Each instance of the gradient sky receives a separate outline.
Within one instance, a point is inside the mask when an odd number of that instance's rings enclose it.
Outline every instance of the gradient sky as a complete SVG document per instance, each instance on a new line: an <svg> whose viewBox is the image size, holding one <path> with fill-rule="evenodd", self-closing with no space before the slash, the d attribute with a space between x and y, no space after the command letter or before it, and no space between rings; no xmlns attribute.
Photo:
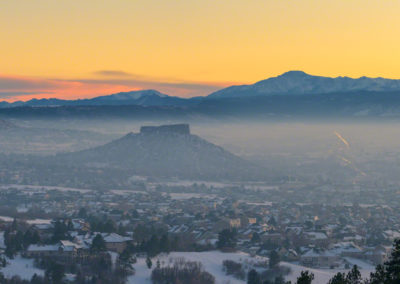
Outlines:
<svg viewBox="0 0 400 284"><path fill-rule="evenodd" d="M302 70L313 75L358 77L363 76L400 78L400 1L394 0L199 0L0 0L0 98L9 100L26 99L33 97L56 97L67 98L88 97L120 91L154 88L172 95L185 96L205 95L224 86L235 84L251 83L292 70Z"/></svg>

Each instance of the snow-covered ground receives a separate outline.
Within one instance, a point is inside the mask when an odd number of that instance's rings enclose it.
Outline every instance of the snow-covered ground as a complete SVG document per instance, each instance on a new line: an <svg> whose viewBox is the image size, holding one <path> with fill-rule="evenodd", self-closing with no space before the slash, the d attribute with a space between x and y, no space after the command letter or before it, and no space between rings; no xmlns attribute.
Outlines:
<svg viewBox="0 0 400 284"><path fill-rule="evenodd" d="M286 266L291 268L291 272L286 278L286 280L290 280L293 284L302 271L308 270L313 273L315 277L313 284L327 284L330 279L338 272L348 272L350 269L315 269L302 266L297 264L282 262L281 265ZM349 258L345 259L352 265L356 265L359 267L362 277L365 278L369 277L370 272L374 271L375 267L370 264L357 259Z"/></svg>
<svg viewBox="0 0 400 284"><path fill-rule="evenodd" d="M224 253L217 251L212 251L208 252L174 252L167 255L161 255L152 259L154 269L159 258L161 266L169 264L170 260L177 258L184 258L188 261L194 261L201 262L203 265L205 270L213 275L216 279L216 284L224 284L229 282L231 284L241 284L246 283L231 276L227 276L222 269L222 262L227 259L246 264L253 264L261 261L265 261L266 259L261 257L255 258L249 256L248 254L239 252L235 253ZM139 258L137 262L134 266L136 270L136 274L130 277L128 283L131 284L151 284L150 278L152 270L147 268L144 258Z"/></svg>
<svg viewBox="0 0 400 284"><path fill-rule="evenodd" d="M47 190L45 191L51 190L64 191L75 191L83 193L91 192L93 190L88 189L70 188L66 187L52 186L47 186L27 185L13 184L10 184L6 185L0 185L0 190L3 189L7 189L14 188L18 190L33 191L40 191Z"/></svg>
<svg viewBox="0 0 400 284"><path fill-rule="evenodd" d="M179 200L184 200L194 198L201 198L216 199L216 195L208 194L190 193L165 193L163 194L164 196L168 195L172 198L170 199Z"/></svg>
<svg viewBox="0 0 400 284"><path fill-rule="evenodd" d="M44 275L44 271L40 269L34 267L33 263L33 259L28 259L20 257L22 256L17 255L14 259L7 259L7 266L3 268L0 270L4 275L6 278L10 278L15 275L18 275L21 279L30 280L35 273L38 275Z"/></svg>
<svg viewBox="0 0 400 284"><path fill-rule="evenodd" d="M216 284L224 284L228 283L233 284L242 284L247 282L237 279L231 276L227 276L223 270L222 262L227 259L242 263L246 267L251 267L255 262L265 261L265 258L260 257L254 258L247 254L242 252L230 253L224 253L217 251L213 251L209 252L175 252L168 255L162 255L152 259L154 269L159 258L161 266L169 264L171 259L178 258L184 258L189 261L197 261L202 263L205 270L213 275L216 280ZM290 267L292 272L285 278L293 282L294 284L301 271L308 270L313 273L314 273L315 277L313 284L327 284L329 280L338 272L345 272L349 270L341 269L312 269L296 264L282 262L280 265ZM128 279L128 284L151 284L150 275L151 277L151 269L148 269L144 258L139 258L137 262L134 266L136 270L136 274ZM374 266L356 259L352 259L348 258L347 260L352 264L357 264L360 268L363 277L368 277L370 272L374 270Z"/></svg>
<svg viewBox="0 0 400 284"><path fill-rule="evenodd" d="M19 221L24 221L28 224L30 225L41 224L49 224L53 221L50 219L24 219L18 218ZM0 220L6 222L13 222L14 218L7 216L0 216Z"/></svg>
<svg viewBox="0 0 400 284"><path fill-rule="evenodd" d="M161 266L165 266L172 263L174 259L183 258L188 261L194 261L201 262L205 270L213 275L216 280L216 284L242 284L246 282L227 275L223 270L222 262L227 259L242 263L246 270L258 263L265 264L267 259L262 257L254 257L242 252L228 253L224 253L217 251L210 251L206 252L174 252L167 255L166 254L160 255L152 259L153 269L159 259ZM44 271L34 267L32 259L21 258L18 254L14 259L7 259L7 266L0 270L6 278L10 278L15 275L19 276L23 279L30 280L34 274L43 275ZM308 270L314 274L315 278L312 284L327 284L329 280L338 272L346 272L349 270L341 269L317 269L309 268L293 263L282 262L281 265L291 268L291 273L285 278L294 284L301 271ZM152 284L150 279L152 269L148 269L145 258L138 258L137 262L134 266L136 273L128 278L128 284ZM360 269L363 278L369 277L370 272L374 271L374 266L357 259L349 258L345 258L349 263L358 265ZM113 254L113 263L115 263L117 254ZM261 267L257 270L264 270Z"/></svg>

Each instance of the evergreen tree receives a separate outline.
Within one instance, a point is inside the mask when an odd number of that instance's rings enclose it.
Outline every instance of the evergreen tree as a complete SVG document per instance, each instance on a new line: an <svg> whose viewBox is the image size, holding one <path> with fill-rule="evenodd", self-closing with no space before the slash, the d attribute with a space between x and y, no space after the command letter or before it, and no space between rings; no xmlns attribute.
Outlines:
<svg viewBox="0 0 400 284"><path fill-rule="evenodd" d="M24 248L26 248L31 244L37 244L39 241L40 243L40 237L37 231L29 230L27 230L23 236L23 244Z"/></svg>
<svg viewBox="0 0 400 284"><path fill-rule="evenodd" d="M106 247L104 239L101 234L97 234L93 239L92 242L91 247L90 249L95 252L105 251L106 249Z"/></svg>
<svg viewBox="0 0 400 284"><path fill-rule="evenodd" d="M276 227L277 225L277 223L273 215L268 221L268 225L270 225L272 227Z"/></svg>
<svg viewBox="0 0 400 284"><path fill-rule="evenodd" d="M380 284L385 283L386 275L385 269L383 265L378 265L376 268L375 272L372 272L370 275L370 280L366 283L373 284ZM388 283L387 281L386 283Z"/></svg>
<svg viewBox="0 0 400 284"><path fill-rule="evenodd" d="M392 283L400 283L400 239L396 239L394 243L392 252L391 253L389 260L384 264L386 277L386 282L391 284Z"/></svg>
<svg viewBox="0 0 400 284"><path fill-rule="evenodd" d="M16 218L14 218L12 223L11 226L10 230L13 231L17 230L18 226L18 223Z"/></svg>
<svg viewBox="0 0 400 284"><path fill-rule="evenodd" d="M82 209L81 207L78 213L78 217L82 218L86 218L87 216L87 212L86 208L82 207Z"/></svg>
<svg viewBox="0 0 400 284"><path fill-rule="evenodd" d="M262 284L261 279L259 274L255 269L251 269L248 273L247 278L247 284Z"/></svg>
<svg viewBox="0 0 400 284"><path fill-rule="evenodd" d="M8 257L12 258L17 252L23 249L23 244L24 240L23 233L20 231L10 231L10 229L7 229L4 233L4 243L6 247L5 253Z"/></svg>
<svg viewBox="0 0 400 284"><path fill-rule="evenodd" d="M152 235L152 236L148 242L146 244L146 251L149 256L152 257L156 256L160 251L160 242L156 235Z"/></svg>
<svg viewBox="0 0 400 284"><path fill-rule="evenodd" d="M223 229L218 235L217 247L220 249L225 248L235 248L236 246L236 234L237 234L236 230Z"/></svg>
<svg viewBox="0 0 400 284"><path fill-rule="evenodd" d="M251 241L253 243L260 242L261 239L259 234L257 233L259 232L254 232L252 236Z"/></svg>
<svg viewBox="0 0 400 284"><path fill-rule="evenodd" d="M30 281L31 284L41 284L45 283L43 277L39 276L35 273L32 277ZM2 283L1 280L0 283Z"/></svg>
<svg viewBox="0 0 400 284"><path fill-rule="evenodd" d="M117 229L115 223L110 219L108 219L103 225L103 230L101 231L108 233L112 233L117 231Z"/></svg>
<svg viewBox="0 0 400 284"><path fill-rule="evenodd" d="M152 266L152 262L150 258L148 257L147 256L146 263L147 266L150 270Z"/></svg>
<svg viewBox="0 0 400 284"><path fill-rule="evenodd" d="M311 284L314 279L314 274L309 272L310 271L302 271L300 276L297 279L297 284Z"/></svg>
<svg viewBox="0 0 400 284"><path fill-rule="evenodd" d="M51 280L51 283L55 284L62 283L62 279L64 278L65 274L65 267L62 265L57 263L53 263L46 271L46 274L47 278Z"/></svg>
<svg viewBox="0 0 400 284"><path fill-rule="evenodd" d="M362 282L361 274L359 270L357 265L354 265L351 271L350 270L346 276L346 284L361 284Z"/></svg>
<svg viewBox="0 0 400 284"><path fill-rule="evenodd" d="M123 235L127 234L126 233L125 227L121 224L119 224L118 229L118 234Z"/></svg>
<svg viewBox="0 0 400 284"><path fill-rule="evenodd" d="M76 274L75 279L75 283L78 284L85 284L85 277L81 270L79 270Z"/></svg>
<svg viewBox="0 0 400 284"><path fill-rule="evenodd" d="M73 231L74 229L74 228L73 224L71 220L68 220L67 223L67 230L69 231Z"/></svg>
<svg viewBox="0 0 400 284"><path fill-rule="evenodd" d="M338 272L333 278L329 280L328 284L348 284L348 282L347 282L345 273L342 273Z"/></svg>
<svg viewBox="0 0 400 284"><path fill-rule="evenodd" d="M167 234L164 234L161 238L159 242L160 250L162 252L164 252L169 253L170 251L170 246L168 236Z"/></svg>
<svg viewBox="0 0 400 284"><path fill-rule="evenodd" d="M269 258L269 267L272 268L276 267L279 263L280 261L280 257L278 253L274 250L273 249L270 253Z"/></svg>
<svg viewBox="0 0 400 284"><path fill-rule="evenodd" d="M61 240L69 239L68 232L68 228L64 221L60 220L57 220L54 225L53 236L52 238L53 242L57 242Z"/></svg>

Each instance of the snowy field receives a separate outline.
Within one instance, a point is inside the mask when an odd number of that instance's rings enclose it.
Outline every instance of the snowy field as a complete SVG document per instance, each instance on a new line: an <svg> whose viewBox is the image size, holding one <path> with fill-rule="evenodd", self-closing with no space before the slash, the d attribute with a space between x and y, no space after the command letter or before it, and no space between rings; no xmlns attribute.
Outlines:
<svg viewBox="0 0 400 284"><path fill-rule="evenodd" d="M280 265L290 267L292 271L286 278L286 280L290 280L293 284L302 271L308 270L314 274L315 278L312 284L327 284L330 279L338 272L346 272L350 270L342 269L314 269L305 267L297 264L282 262ZM346 258L348 262L353 265L355 264L359 267L362 277L365 278L369 277L370 272L374 271L375 267L370 264L364 262L359 260L350 258Z"/></svg>
<svg viewBox="0 0 400 284"><path fill-rule="evenodd" d="M44 191L48 191L55 190L64 192L73 191L84 193L90 192L93 190L87 189L71 188L65 187L51 186L47 186L27 185L13 184L10 184L6 185L0 185L0 190L3 189L11 189L11 188L24 191L40 191L38 192Z"/></svg>
<svg viewBox="0 0 400 284"><path fill-rule="evenodd" d="M24 221L28 224L30 225L41 224L49 224L53 221L50 219L24 219L18 218L18 221ZM13 222L14 218L7 216L0 216L0 220L6 222Z"/></svg>
<svg viewBox="0 0 400 284"><path fill-rule="evenodd" d="M213 275L216 280L216 284L243 284L247 282L237 279L231 276L227 276L223 270L222 262L227 259L242 263L246 270L258 263L265 264L267 259L262 257L252 257L245 253L240 252L232 253L224 253L217 251L211 251L207 252L173 252L168 255L164 254L152 259L153 265L153 269L156 265L158 259L162 267L172 263L174 259L183 258L188 261L194 261L201 262L205 270ZM33 259L27 259L17 256L13 259L7 259L8 265L0 270L6 278L10 278L15 275L19 275L23 279L30 280L34 274L43 275L43 270L33 267ZM315 274L315 279L312 284L327 284L329 280L338 272L345 272L349 270L337 269L314 269L305 267L297 264L282 262L281 265L291 268L291 272L285 279L290 280L294 283L302 270L308 270ZM148 269L144 258L139 258L137 262L134 266L136 274L128 278L128 284L151 284L151 269ZM356 259L346 258L352 264L357 264L360 268L363 278L369 277L370 272L374 271L374 266ZM115 253L112 258L115 264L116 255ZM262 271L264 269L260 267L256 270Z"/></svg>
<svg viewBox="0 0 400 284"><path fill-rule="evenodd" d="M228 259L250 265L260 261L265 261L266 259L261 257L255 258L251 257L247 254L238 252L239 253L224 253L217 251L212 251L210 252L174 252L167 255L161 255L152 259L154 269L158 258L160 261L161 266L167 265L175 258L184 258L188 261L194 261L201 262L203 265L205 270L213 275L216 279L217 284L223 283L238 284L246 283L231 276L226 276L222 269L222 262L227 259ZM131 284L151 284L150 278L151 274L151 270L147 268L144 258L140 258L134 266L136 270L136 275L130 277L128 283Z"/></svg>
<svg viewBox="0 0 400 284"><path fill-rule="evenodd" d="M193 198L200 198L211 199L215 199L218 197L215 195L209 194L191 193L163 193L163 196L169 196L172 198L170 199L179 200L185 200Z"/></svg>
<svg viewBox="0 0 400 284"><path fill-rule="evenodd" d="M40 269L34 267L33 263L33 259L28 259L20 257L22 256L17 255L14 259L7 259L7 266L3 268L0 270L4 275L6 278L10 278L15 275L18 275L21 279L30 280L35 273L38 275L44 275L44 271Z"/></svg>
<svg viewBox="0 0 400 284"><path fill-rule="evenodd" d="M222 262L227 259L242 263L246 267L250 267L254 264L260 261L265 261L265 258L260 257L254 258L245 253L240 252L232 253L224 253L217 251L213 251L209 252L175 252L168 255L163 255L152 259L154 269L158 258L160 261L161 266L168 265L173 258L184 258L189 261L198 261L202 263L205 270L213 275L216 280L216 284L242 284L247 282L237 279L231 276L227 276L223 270ZM311 269L300 265L283 262L280 265L290 267L292 271L286 278L294 283L302 270L308 270L315 274L315 278L312 284L327 284L330 278L338 272L345 272L349 270L329 269ZM151 269L147 268L144 258L140 258L134 266L136 270L136 274L128 279L128 284L151 284L150 275L151 277ZM373 266L359 260L351 259L347 259L350 263L359 265L363 277L368 277L370 272L374 270Z"/></svg>

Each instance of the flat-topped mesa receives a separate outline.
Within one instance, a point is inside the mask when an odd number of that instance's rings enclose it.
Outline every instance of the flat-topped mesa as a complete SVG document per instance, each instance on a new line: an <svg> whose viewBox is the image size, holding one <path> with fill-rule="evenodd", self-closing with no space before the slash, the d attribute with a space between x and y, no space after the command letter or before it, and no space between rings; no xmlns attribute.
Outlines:
<svg viewBox="0 0 400 284"><path fill-rule="evenodd" d="M140 129L140 133L143 134L164 133L174 133L188 135L190 134L190 129L189 124L173 124L175 125L171 125L151 126L142 126Z"/></svg>

